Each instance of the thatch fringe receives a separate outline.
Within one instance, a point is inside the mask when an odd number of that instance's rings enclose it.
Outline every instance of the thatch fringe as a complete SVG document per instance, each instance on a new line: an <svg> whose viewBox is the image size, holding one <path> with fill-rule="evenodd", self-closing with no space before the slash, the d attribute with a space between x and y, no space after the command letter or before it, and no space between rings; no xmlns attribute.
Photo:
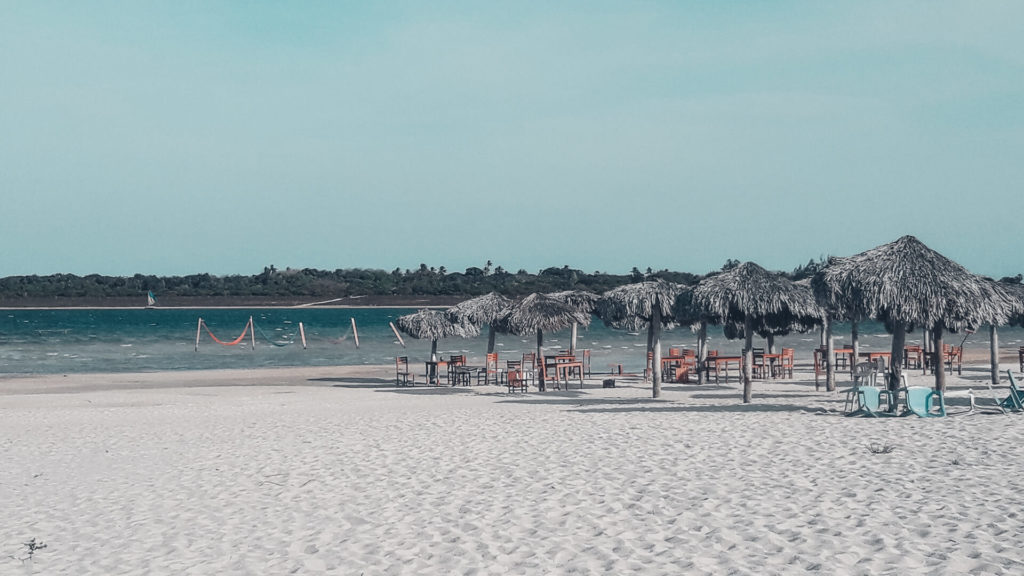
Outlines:
<svg viewBox="0 0 1024 576"><path fill-rule="evenodd" d="M835 259L811 280L815 294L821 305L839 317L859 318L873 318L883 322L889 327L899 324L907 327L920 326L931 328L940 325L951 331L988 324L1002 325L1006 323L1020 306L1019 300L1008 291L967 271L964 267L929 248L912 236L904 236L898 240L850 257Z"/></svg>
<svg viewBox="0 0 1024 576"><path fill-rule="evenodd" d="M397 328L404 333L414 338L436 340L455 336L465 338L474 337L479 334L479 329L472 324L454 319L445 312L431 309L421 309L415 313L402 316L396 319L395 323Z"/></svg>
<svg viewBox="0 0 1024 576"><path fill-rule="evenodd" d="M498 331L523 336L533 334L538 330L545 332L557 331L569 327L574 323L585 326L589 326L591 319L591 313L580 311L566 303L546 295L534 293L517 302L513 303L506 313L502 318L495 320L494 325Z"/></svg>
<svg viewBox="0 0 1024 576"><path fill-rule="evenodd" d="M447 312L457 321L463 321L477 326L490 323L504 315L511 304L512 300L495 292L490 293L467 300L449 308Z"/></svg>
<svg viewBox="0 0 1024 576"><path fill-rule="evenodd" d="M825 313L815 300L812 292L808 287L799 285L777 274L770 273L755 263L747 262L735 268L703 280L694 288L691 306L693 312L711 323L743 323L745 315L756 319L756 324L783 329L796 323L806 325L815 324Z"/></svg>
<svg viewBox="0 0 1024 576"><path fill-rule="evenodd" d="M660 312L663 326L670 327L676 325L675 308L677 299L683 292L689 292L689 288L680 284L657 280L624 285L605 292L596 303L596 314L608 326L619 329L639 330L646 327L654 316L655 309Z"/></svg>

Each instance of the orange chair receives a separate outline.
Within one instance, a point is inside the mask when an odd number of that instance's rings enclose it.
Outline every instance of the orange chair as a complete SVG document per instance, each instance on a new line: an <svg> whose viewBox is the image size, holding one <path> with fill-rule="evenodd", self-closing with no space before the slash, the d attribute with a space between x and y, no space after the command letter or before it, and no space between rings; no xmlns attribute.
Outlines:
<svg viewBox="0 0 1024 576"><path fill-rule="evenodd" d="M795 348L782 348L781 358L776 368L777 376L781 378L787 378L792 379L795 362Z"/></svg>
<svg viewBox="0 0 1024 576"><path fill-rule="evenodd" d="M500 378L498 366L498 353L488 353L485 357L485 366L477 371L477 383L479 386L481 378L483 379L483 384L487 385L492 382L497 383Z"/></svg>

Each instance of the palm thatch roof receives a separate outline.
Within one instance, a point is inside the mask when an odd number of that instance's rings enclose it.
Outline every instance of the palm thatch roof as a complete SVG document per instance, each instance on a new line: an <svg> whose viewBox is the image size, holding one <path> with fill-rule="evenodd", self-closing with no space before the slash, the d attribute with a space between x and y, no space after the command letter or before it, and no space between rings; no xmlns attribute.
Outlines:
<svg viewBox="0 0 1024 576"><path fill-rule="evenodd" d="M654 316L655 310L660 312L662 324L667 327L675 325L675 307L677 299L682 293L691 291L686 286L661 280L657 280L624 285L605 292L596 303L596 313L607 326L620 329L639 329L647 326Z"/></svg>
<svg viewBox="0 0 1024 576"><path fill-rule="evenodd" d="M1008 324L1016 326L1024 327L1024 284L1018 283L1014 283L996 282L997 288L1008 293L1010 297L1016 300L1017 306L1016 310L1011 315Z"/></svg>
<svg viewBox="0 0 1024 576"><path fill-rule="evenodd" d="M548 296L565 303L579 311L590 314L594 312L599 299L599 295L583 290L568 290L565 291L546 294Z"/></svg>
<svg viewBox="0 0 1024 576"><path fill-rule="evenodd" d="M591 319L591 313L581 311L566 303L546 295L534 293L519 301L512 304L507 313L500 319L495 321L495 325L500 331L522 336L532 334L539 330L543 332L557 331L568 327L575 323L588 326Z"/></svg>
<svg viewBox="0 0 1024 576"><path fill-rule="evenodd" d="M467 322L460 321L441 311L430 309L422 309L414 313L402 316L396 319L395 325L404 333L414 338L436 340L456 336L465 338L477 336L480 332L477 327Z"/></svg>
<svg viewBox="0 0 1024 576"><path fill-rule="evenodd" d="M843 311L849 317L874 318L883 322L891 329L894 325L933 327L940 325L951 331L987 324L1004 325L1019 306L1019 301L1008 291L971 273L962 266L931 249L914 237L909 235L889 243L847 258L836 259L814 276L812 283L818 302L831 311Z"/></svg>
<svg viewBox="0 0 1024 576"><path fill-rule="evenodd" d="M784 328L794 323L813 324L823 316L823 310L816 302L810 289L795 283L778 274L771 273L753 262L747 262L730 270L704 279L693 290L692 305L693 313L713 323L742 323L748 315L759 325L769 327Z"/></svg>
<svg viewBox="0 0 1024 576"><path fill-rule="evenodd" d="M455 319L464 321L477 326L490 323L504 315L512 300L495 292L490 293L467 300L449 308L447 312Z"/></svg>

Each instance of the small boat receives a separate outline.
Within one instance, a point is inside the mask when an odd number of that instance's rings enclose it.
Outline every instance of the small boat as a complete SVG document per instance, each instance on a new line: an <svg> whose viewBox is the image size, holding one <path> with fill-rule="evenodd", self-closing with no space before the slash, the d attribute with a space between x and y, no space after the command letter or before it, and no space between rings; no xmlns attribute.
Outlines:
<svg viewBox="0 0 1024 576"><path fill-rule="evenodd" d="M149 309L157 307L157 300L155 296L152 291L148 291L147 298L147 303L146 308Z"/></svg>

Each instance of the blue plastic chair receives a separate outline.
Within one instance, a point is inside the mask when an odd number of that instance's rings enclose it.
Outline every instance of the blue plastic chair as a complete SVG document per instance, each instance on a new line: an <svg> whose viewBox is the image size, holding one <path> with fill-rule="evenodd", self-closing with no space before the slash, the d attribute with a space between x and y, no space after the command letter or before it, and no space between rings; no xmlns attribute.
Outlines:
<svg viewBox="0 0 1024 576"><path fill-rule="evenodd" d="M1000 407L1016 412L1024 411L1024 391L1020 390L1017 386L1011 370L1007 368L1007 372L1009 379L1010 392L1009 396L1000 403Z"/></svg>
<svg viewBox="0 0 1024 576"><path fill-rule="evenodd" d="M904 389L906 410L900 415L904 416L915 415L919 417L937 417L946 416L946 412L942 394L932 388L923 386L912 386ZM938 400L938 412L933 412L936 397Z"/></svg>

